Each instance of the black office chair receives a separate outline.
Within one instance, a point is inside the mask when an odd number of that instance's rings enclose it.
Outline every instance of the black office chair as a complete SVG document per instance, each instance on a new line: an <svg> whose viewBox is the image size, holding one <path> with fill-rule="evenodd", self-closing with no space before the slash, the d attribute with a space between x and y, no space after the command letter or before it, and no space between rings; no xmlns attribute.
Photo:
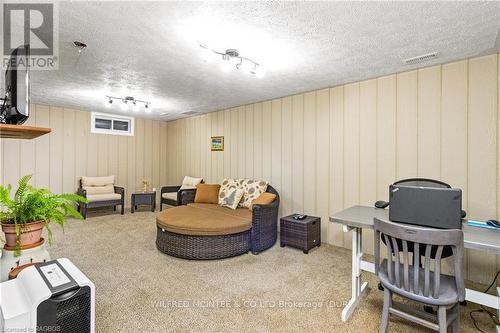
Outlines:
<svg viewBox="0 0 500 333"><path fill-rule="evenodd" d="M419 187L449 188L452 187L448 184L438 180L422 178L410 178L397 181L392 185L414 186ZM452 248L448 246L445 246L441 255L442 259L452 256L453 254ZM385 201L378 201L373 205L377 208L387 208L390 203ZM414 253L414 244L408 241L408 252ZM432 247L430 258L435 259L437 247ZM419 253L425 253L425 247L420 246ZM461 214L462 218L466 218L466 212L462 209ZM403 249L401 241L398 241L398 249ZM381 284L379 282L378 290L384 290ZM426 308L426 312L432 312L432 309ZM382 238L382 242L387 245L385 240L386 239ZM392 254L394 251L392 248Z"/></svg>

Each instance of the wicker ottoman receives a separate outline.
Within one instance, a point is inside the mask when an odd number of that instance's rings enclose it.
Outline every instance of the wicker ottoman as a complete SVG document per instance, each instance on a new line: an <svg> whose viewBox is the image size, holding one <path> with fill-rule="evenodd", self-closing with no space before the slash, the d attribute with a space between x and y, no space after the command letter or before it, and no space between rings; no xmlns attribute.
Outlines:
<svg viewBox="0 0 500 333"><path fill-rule="evenodd" d="M250 249L250 231L234 234L218 236L200 236L186 235L170 232L157 226L157 234L156 245L159 250L164 253L178 258L199 260L216 259L226 258L248 253Z"/></svg>
<svg viewBox="0 0 500 333"><path fill-rule="evenodd" d="M308 216L303 220L294 220L292 215L280 218L280 246L283 247L286 245L301 249L302 249L305 254L308 254L308 251L313 248L321 245L321 219L318 217Z"/></svg>
<svg viewBox="0 0 500 333"><path fill-rule="evenodd" d="M157 215L157 237L156 244L158 249L162 252L172 256L188 259L220 259L240 255L248 252L251 248L251 212L246 208L234 211L217 205L197 204L191 204L186 206L180 206L168 209Z"/></svg>

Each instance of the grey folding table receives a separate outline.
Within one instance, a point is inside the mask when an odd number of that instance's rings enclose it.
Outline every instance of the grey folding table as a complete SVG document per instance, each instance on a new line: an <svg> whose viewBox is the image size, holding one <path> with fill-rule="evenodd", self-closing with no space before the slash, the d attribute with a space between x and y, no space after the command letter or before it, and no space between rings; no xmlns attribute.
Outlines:
<svg viewBox="0 0 500 333"><path fill-rule="evenodd" d="M361 283L361 271L375 272L374 264L363 260L362 243L362 229L373 229L373 219L376 218L388 220L388 210L365 206L361 206L357 205L346 209L339 212L330 217L330 222L342 224L344 232L352 231L352 293L352 297L342 312L342 320L346 321L354 310L367 289L367 282ZM463 227L464 239L464 247L467 248L492 252L496 254L500 254L500 232L498 231L472 227L464 223ZM466 289L466 300L475 303L498 309L500 306L500 297L468 289Z"/></svg>

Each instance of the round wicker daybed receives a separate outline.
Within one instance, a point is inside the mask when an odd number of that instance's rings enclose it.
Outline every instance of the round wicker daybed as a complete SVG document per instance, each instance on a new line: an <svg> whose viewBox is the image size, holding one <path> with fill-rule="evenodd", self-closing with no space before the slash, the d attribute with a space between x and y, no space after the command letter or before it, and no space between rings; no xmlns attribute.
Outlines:
<svg viewBox="0 0 500 333"><path fill-rule="evenodd" d="M173 256L186 259L220 259L244 254L250 251L256 254L274 245L277 238L277 221L279 202L278 193L269 185L267 191L277 195L275 201L266 205L254 205L251 212L248 208L239 208L234 210L214 204L193 203L184 196L183 200L184 206L174 207L163 211L157 215L157 233L156 246L161 252ZM194 199L194 193L191 194L190 199Z"/></svg>

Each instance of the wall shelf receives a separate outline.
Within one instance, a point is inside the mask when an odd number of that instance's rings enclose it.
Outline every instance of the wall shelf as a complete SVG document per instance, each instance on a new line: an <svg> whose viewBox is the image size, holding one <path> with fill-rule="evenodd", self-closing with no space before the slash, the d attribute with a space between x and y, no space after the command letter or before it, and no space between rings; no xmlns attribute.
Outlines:
<svg viewBox="0 0 500 333"><path fill-rule="evenodd" d="M17 139L33 139L51 132L50 128L37 127L31 126L16 125L4 124L0 124L0 138Z"/></svg>

